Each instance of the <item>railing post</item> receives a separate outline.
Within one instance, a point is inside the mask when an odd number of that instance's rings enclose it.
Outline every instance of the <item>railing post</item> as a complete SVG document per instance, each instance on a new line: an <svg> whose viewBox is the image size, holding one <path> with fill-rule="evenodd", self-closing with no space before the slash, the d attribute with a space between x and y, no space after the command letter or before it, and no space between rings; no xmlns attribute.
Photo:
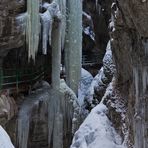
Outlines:
<svg viewBox="0 0 148 148"><path fill-rule="evenodd" d="M0 69L0 91L2 89L3 79L3 71L1 67Z"/></svg>
<svg viewBox="0 0 148 148"><path fill-rule="evenodd" d="M19 91L19 87L18 89L19 85L18 87L19 83L19 71L20 70L16 69L16 84L17 94Z"/></svg>

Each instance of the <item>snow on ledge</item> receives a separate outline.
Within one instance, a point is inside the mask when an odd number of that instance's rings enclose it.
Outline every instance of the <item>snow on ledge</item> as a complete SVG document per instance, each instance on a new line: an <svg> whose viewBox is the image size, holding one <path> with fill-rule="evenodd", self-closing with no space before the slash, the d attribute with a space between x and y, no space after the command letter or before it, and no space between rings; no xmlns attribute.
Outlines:
<svg viewBox="0 0 148 148"><path fill-rule="evenodd" d="M122 145L122 141L121 138L116 132L108 118L107 119L106 113L108 109L107 108L103 103L101 103L95 107L88 116L82 124L77 132L75 133L72 144L70 148L124 148L126 147Z"/></svg>
<svg viewBox="0 0 148 148"><path fill-rule="evenodd" d="M11 142L10 138L6 132L2 127L1 125L0 128L0 148L14 148L14 147Z"/></svg>

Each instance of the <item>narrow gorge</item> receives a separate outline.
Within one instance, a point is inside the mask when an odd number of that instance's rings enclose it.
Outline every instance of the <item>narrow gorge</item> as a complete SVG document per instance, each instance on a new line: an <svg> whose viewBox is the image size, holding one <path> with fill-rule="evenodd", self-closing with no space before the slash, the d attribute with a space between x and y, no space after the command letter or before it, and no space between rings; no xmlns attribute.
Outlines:
<svg viewBox="0 0 148 148"><path fill-rule="evenodd" d="M148 148L148 117L147 113L148 109L148 53L148 0L1 0L0 3L0 148Z"/></svg>

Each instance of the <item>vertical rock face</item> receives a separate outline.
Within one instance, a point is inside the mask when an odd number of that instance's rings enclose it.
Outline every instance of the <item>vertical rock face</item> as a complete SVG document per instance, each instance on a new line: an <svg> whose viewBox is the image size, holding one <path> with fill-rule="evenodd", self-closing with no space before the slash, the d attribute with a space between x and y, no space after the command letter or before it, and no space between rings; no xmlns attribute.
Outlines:
<svg viewBox="0 0 148 148"><path fill-rule="evenodd" d="M132 1L124 0L113 2L112 7L112 21L110 25L111 36L111 40L113 55L116 65L117 71L117 83L120 88L122 93L128 98L128 124L130 131L130 136L129 134L130 142L137 148L146 148L148 145L148 135L147 131L148 125L147 115L148 107L148 100L147 102L148 92L147 69L148 63L147 59L148 59L147 55L148 43L148 19L147 21L148 15L148 1L144 0L139 1L131 0Z"/></svg>
<svg viewBox="0 0 148 148"><path fill-rule="evenodd" d="M21 22L18 24L16 17L16 16L21 14L25 12L24 1L17 2L16 0L11 0L13 1L7 0L2 0L0 3L0 57L2 57L6 55L9 50L13 48L17 48L23 45L24 41L23 35L21 31L22 27L23 26L21 26L23 22Z"/></svg>
<svg viewBox="0 0 148 148"><path fill-rule="evenodd" d="M98 49L104 53L105 53L105 49L108 41L109 40L108 29L108 25L110 17L110 10L111 2L108 0L102 1L98 0L100 1L92 0L84 0L83 3L83 10L92 17L93 27L95 35L96 45Z"/></svg>

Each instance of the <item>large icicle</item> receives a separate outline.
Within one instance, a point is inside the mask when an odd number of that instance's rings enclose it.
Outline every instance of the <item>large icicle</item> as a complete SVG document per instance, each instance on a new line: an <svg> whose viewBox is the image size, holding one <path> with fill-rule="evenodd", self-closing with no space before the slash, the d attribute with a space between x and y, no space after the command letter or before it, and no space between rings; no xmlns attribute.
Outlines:
<svg viewBox="0 0 148 148"><path fill-rule="evenodd" d="M47 52L47 48L48 40L51 45L51 38L52 26L53 20L51 15L48 10L42 14L41 15L42 29L43 29L42 34L42 48L43 54L45 54L46 56Z"/></svg>
<svg viewBox="0 0 148 148"><path fill-rule="evenodd" d="M27 10L28 16L27 23L26 38L28 46L28 55L30 59L32 57L35 61L35 56L37 52L38 48L39 41L40 27L40 22L39 11L39 7L40 1L38 0L27 0Z"/></svg>
<svg viewBox="0 0 148 148"><path fill-rule="evenodd" d="M78 92L78 87L80 79L81 72L81 68L82 44L82 1L80 0L68 0L67 3L68 16L67 25L67 30L65 48L65 60L66 76L66 80L69 87L77 94Z"/></svg>
<svg viewBox="0 0 148 148"><path fill-rule="evenodd" d="M51 43L52 49L52 85L53 89L57 89L58 91L60 84L60 76L61 60L61 43L62 23L61 24L62 20L61 13L58 6L54 1L53 3L53 4L55 7L52 8L58 8L54 10L56 11L52 11L52 13L56 14L53 16L55 16L53 28L52 33L52 39ZM48 9L49 11L51 10L49 9Z"/></svg>
<svg viewBox="0 0 148 148"><path fill-rule="evenodd" d="M57 0L57 1L59 5L60 10L62 15L62 33L61 38L62 50L64 48L65 40L66 24L66 0Z"/></svg>

